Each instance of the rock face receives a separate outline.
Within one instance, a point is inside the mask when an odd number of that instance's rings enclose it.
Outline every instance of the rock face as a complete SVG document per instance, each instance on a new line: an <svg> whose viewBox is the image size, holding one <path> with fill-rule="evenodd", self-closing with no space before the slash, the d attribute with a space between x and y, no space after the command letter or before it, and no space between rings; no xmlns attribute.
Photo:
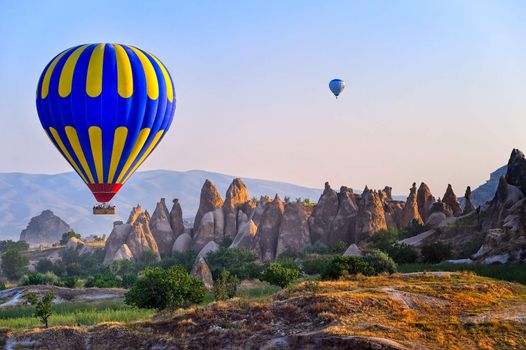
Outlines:
<svg viewBox="0 0 526 350"><path fill-rule="evenodd" d="M327 244L330 229L330 225L338 212L338 204L339 206L337 191L332 190L328 182L326 182L324 191L321 196L316 206L315 206L309 219L309 224L311 239L313 243L320 241Z"/></svg>
<svg viewBox="0 0 526 350"><path fill-rule="evenodd" d="M249 202L249 194L247 189L241 179L236 178L229 187L226 194L225 201L223 205L224 219L224 236L234 239L237 233L237 212L239 207Z"/></svg>
<svg viewBox="0 0 526 350"><path fill-rule="evenodd" d="M359 257L363 256L363 253L359 247L355 244L351 244L343 254L343 256L359 256Z"/></svg>
<svg viewBox="0 0 526 350"><path fill-rule="evenodd" d="M200 256L195 262L193 266L191 271L191 275L201 280L208 291L211 291L213 288L213 279L212 274L204 258Z"/></svg>
<svg viewBox="0 0 526 350"><path fill-rule="evenodd" d="M175 238L179 237L184 231L184 227L182 209L178 199L177 198L173 200L173 204L171 210L169 214L170 220L170 224L173 234Z"/></svg>
<svg viewBox="0 0 526 350"><path fill-rule="evenodd" d="M451 184L448 184L448 186L442 200L447 210L448 210L455 216L460 216L462 213L462 209L458 200L452 188Z"/></svg>
<svg viewBox="0 0 526 350"><path fill-rule="evenodd" d="M172 254L177 253L183 253L190 249L192 245L192 239L189 233L182 233L175 241L172 250Z"/></svg>
<svg viewBox="0 0 526 350"><path fill-rule="evenodd" d="M417 193L417 198L418 210L423 222L426 222L432 205L436 201L432 194L428 186L423 182L419 186Z"/></svg>
<svg viewBox="0 0 526 350"><path fill-rule="evenodd" d="M241 212L240 213L244 218L238 221L238 232L231 245L230 248L238 248L250 250L254 250L256 245L256 241L257 227L252 219L248 219L245 213Z"/></svg>
<svg viewBox="0 0 526 350"><path fill-rule="evenodd" d="M427 220L425 223L431 227L436 227L440 225L448 217L452 215L451 213L446 207L443 202L439 198L437 202L434 203L429 211Z"/></svg>
<svg viewBox="0 0 526 350"><path fill-rule="evenodd" d="M337 214L331 222L329 228L329 233L328 242L330 245L342 242L350 243L354 237L355 223L356 216L358 212L358 208L354 198L354 195L352 189L342 186L338 195L339 204Z"/></svg>
<svg viewBox="0 0 526 350"><path fill-rule="evenodd" d="M506 180L508 184L515 186L520 189L522 193L526 193L526 159L524 155L521 151L517 149L513 149L507 166Z"/></svg>
<svg viewBox="0 0 526 350"><path fill-rule="evenodd" d="M41 214L32 218L31 219L27 227L20 233L20 240L25 240L32 246L37 246L41 244L51 244L59 242L61 240L63 233L69 232L71 228L67 223L57 216L50 210L44 210Z"/></svg>
<svg viewBox="0 0 526 350"><path fill-rule="evenodd" d="M267 204L256 233L257 240L256 247L256 253L262 261L274 261L276 254L276 250L279 234L279 228L280 228L284 211L284 205L278 195L276 195L274 200Z"/></svg>
<svg viewBox="0 0 526 350"><path fill-rule="evenodd" d="M463 215L465 215L475 210L475 208L472 202L471 197L471 190L470 186L467 186L464 198L464 204Z"/></svg>
<svg viewBox="0 0 526 350"><path fill-rule="evenodd" d="M173 231L172 231L170 214L166 206L165 199L161 198L160 202L158 202L151 218L150 223L150 229L156 242L159 249L159 253L163 256L170 256L176 237Z"/></svg>
<svg viewBox="0 0 526 350"><path fill-rule="evenodd" d="M200 202L199 206L194 222L194 231L197 231L199 225L202 217L206 213L212 211L223 206L223 200L220 194L217 189L211 181L207 179L203 185L200 196Z"/></svg>
<svg viewBox="0 0 526 350"><path fill-rule="evenodd" d="M224 217L222 208L219 208L212 211L206 213L202 216L198 231L194 234L193 247L194 251L199 251L203 247L209 242L212 241L219 243L223 240Z"/></svg>
<svg viewBox="0 0 526 350"><path fill-rule="evenodd" d="M285 206L284 213L279 227L279 231L276 250L276 257L288 250L296 252L301 252L305 246L311 243L308 221L309 211L303 203L290 203Z"/></svg>
<svg viewBox="0 0 526 350"><path fill-rule="evenodd" d="M406 227L410 225L415 221L422 225L423 222L419 210L417 200L417 194L416 183L413 183L410 192L409 196L408 196L402 213L401 224L402 227Z"/></svg>
<svg viewBox="0 0 526 350"><path fill-rule="evenodd" d="M387 223L386 223L384 211L382 203L377 193L365 187L360 200L358 203L359 210L356 219L356 230L353 242L357 242L363 238L367 237L383 229L387 229Z"/></svg>

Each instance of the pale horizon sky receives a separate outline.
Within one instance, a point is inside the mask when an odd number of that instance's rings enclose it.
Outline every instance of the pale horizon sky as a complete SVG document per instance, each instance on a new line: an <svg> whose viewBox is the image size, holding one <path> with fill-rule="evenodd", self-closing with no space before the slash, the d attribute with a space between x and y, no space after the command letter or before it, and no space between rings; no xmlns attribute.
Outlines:
<svg viewBox="0 0 526 350"><path fill-rule="evenodd" d="M407 194L412 182L427 182L435 196L442 196L449 182L460 197L467 185L476 187L489 178L489 173L506 163L513 148L526 149L526 1L447 0L435 1L192 1L94 1L84 2L56 1L0 1L0 148L0 172L58 173L71 170L46 137L38 121L34 98L37 81L45 65L61 50L83 43L110 42L132 44L151 52L161 59L173 76L177 98L177 108L170 132L139 170L167 169L180 171L198 169L246 177L283 181L320 189L327 180L335 189L344 184L353 188L392 186L395 194ZM332 78L345 79L348 87L336 101L327 87Z"/></svg>

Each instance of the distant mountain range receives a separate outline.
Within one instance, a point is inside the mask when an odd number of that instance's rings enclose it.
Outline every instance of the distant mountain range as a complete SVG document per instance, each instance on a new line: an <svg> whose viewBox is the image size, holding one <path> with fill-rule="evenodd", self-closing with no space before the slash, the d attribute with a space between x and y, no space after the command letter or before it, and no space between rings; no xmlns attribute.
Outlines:
<svg viewBox="0 0 526 350"><path fill-rule="evenodd" d="M211 180L223 196L235 176L198 170L184 171L153 170L136 173L127 183L111 203L117 206L117 216L91 215L91 208L95 204L95 200L87 188L74 172L50 175L19 173L0 173L0 239L18 239L21 231L26 227L31 217L38 215L45 209L49 209L83 235L94 234L110 234L113 221L126 220L133 205L140 204L144 208L152 211L161 197L165 197L170 208L172 198L179 198L183 211L183 217L193 218L198 209L201 187L206 179ZM258 198L262 195L270 195L279 194L283 200L286 195L293 200L299 197L317 201L323 190L304 187L282 182L243 178L251 196Z"/></svg>

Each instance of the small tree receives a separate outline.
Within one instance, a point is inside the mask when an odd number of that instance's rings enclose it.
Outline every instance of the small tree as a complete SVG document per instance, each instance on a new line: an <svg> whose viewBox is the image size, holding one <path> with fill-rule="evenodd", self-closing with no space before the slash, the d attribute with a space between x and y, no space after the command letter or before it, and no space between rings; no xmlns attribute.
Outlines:
<svg viewBox="0 0 526 350"><path fill-rule="evenodd" d="M440 262L451 258L452 254L452 248L450 244L446 244L439 241L422 247L421 253L423 261L429 263L440 263Z"/></svg>
<svg viewBox="0 0 526 350"><path fill-rule="evenodd" d="M373 275L375 271L373 267L366 262L362 257L350 256L336 256L328 265L326 269L322 274L322 279L328 280L333 279L338 279L341 277L346 277L352 275L360 274L367 275Z"/></svg>
<svg viewBox="0 0 526 350"><path fill-rule="evenodd" d="M229 272L225 270L223 270L220 275L218 279L215 281L213 289L214 297L216 301L229 299L234 297L236 295L237 289L240 283L240 280Z"/></svg>
<svg viewBox="0 0 526 350"><path fill-rule="evenodd" d="M40 273L45 273L51 271L53 271L53 263L51 260L47 259L42 259L40 260L39 260L35 267L35 270Z"/></svg>
<svg viewBox="0 0 526 350"><path fill-rule="evenodd" d="M70 230L69 232L63 233L62 237L59 243L61 244L59 245L66 245L70 238L74 237L78 239L81 239L81 235L76 233L74 230Z"/></svg>
<svg viewBox="0 0 526 350"><path fill-rule="evenodd" d="M261 275L260 280L268 282L273 285L280 286L278 287L284 288L290 285L299 275L299 271L295 269L285 268L281 264L277 263L272 263Z"/></svg>
<svg viewBox="0 0 526 350"><path fill-rule="evenodd" d="M14 281L19 279L26 273L29 262L28 258L22 254L19 250L15 249L10 249L2 255L1 262L1 267L4 274L7 278Z"/></svg>
<svg viewBox="0 0 526 350"><path fill-rule="evenodd" d="M48 320L50 316L51 316L53 312L52 307L52 302L56 294L52 291L45 294L41 299L37 298L36 293L28 293L27 298L30 303L35 307L34 316L39 318L45 326L45 328L48 328Z"/></svg>
<svg viewBox="0 0 526 350"><path fill-rule="evenodd" d="M388 252L388 253L397 264L406 264L415 263L417 260L419 255L417 250L411 246L403 243L401 244L395 243L397 244L392 245Z"/></svg>
<svg viewBox="0 0 526 350"><path fill-rule="evenodd" d="M384 272L393 273L397 271L397 266L395 262L385 253L379 250L372 250L366 254L364 258L365 262L369 264L374 270L375 274L383 273Z"/></svg>

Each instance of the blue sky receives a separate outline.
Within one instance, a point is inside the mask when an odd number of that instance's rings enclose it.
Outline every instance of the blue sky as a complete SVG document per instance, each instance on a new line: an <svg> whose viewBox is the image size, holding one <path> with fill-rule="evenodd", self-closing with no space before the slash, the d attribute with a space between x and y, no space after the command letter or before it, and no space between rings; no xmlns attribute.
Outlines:
<svg viewBox="0 0 526 350"><path fill-rule="evenodd" d="M406 193L412 181L425 181L439 197L450 182L460 196L466 185L476 186L484 181L492 170L505 163L513 146L526 151L526 2L522 1L139 1L0 1L0 147L5 150L0 157L0 171L51 173L69 170L68 165L53 148L41 128L35 110L34 97L37 80L47 61L64 49L81 43L114 42L136 45L153 53L165 63L174 78L178 104L174 124L169 134L141 169L202 169L243 176L287 181L319 188L328 179L335 187L345 184L355 188L393 186L395 193ZM327 89L328 80L337 77L347 80L348 87L337 102Z"/></svg>

